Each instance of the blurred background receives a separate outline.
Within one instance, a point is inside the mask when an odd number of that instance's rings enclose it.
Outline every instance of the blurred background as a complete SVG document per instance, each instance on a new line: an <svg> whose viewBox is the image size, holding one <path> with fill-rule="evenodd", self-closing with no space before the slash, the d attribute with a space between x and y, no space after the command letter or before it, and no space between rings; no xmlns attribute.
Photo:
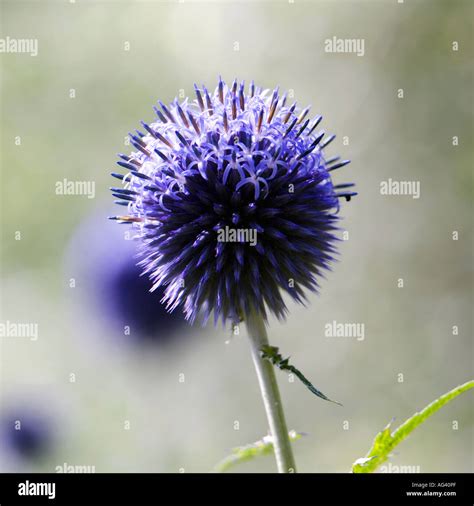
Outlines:
<svg viewBox="0 0 474 506"><path fill-rule="evenodd" d="M37 337L1 337L0 471L56 471L67 466L88 466L98 472L207 472L233 448L264 437L267 426L244 328L234 337L229 329L189 327L178 315L166 316L159 304L159 294L147 295L148 285L133 266L133 247L125 227L106 221L118 211L109 192L117 152L129 152L125 135L154 117L152 107L158 99L169 102L180 94L191 95L194 81L214 89L219 73L229 82L235 77L266 87L294 90L295 100L324 116L323 128L338 135L327 152L353 161L334 175L337 182L356 181L359 196L341 208L347 234L340 246L340 259L306 309L289 302L290 314L285 324L270 321L269 338L321 391L344 404L343 408L314 397L304 386L277 370L290 428L309 434L293 445L300 472L348 472L354 460L366 454L376 433L395 417L395 426L446 391L472 378L472 180L473 4L468 1L268 1L264 2L12 1L1 0L1 37L38 39L38 55L0 53L2 76L1 101L1 322L37 324ZM390 464L424 472L472 472L473 415L471 394L465 394L438 413L399 447ZM420 182L421 198L380 194L380 183L388 180ZM365 324L364 339L325 336L326 325L333 322ZM363 39L364 54L324 52L326 39ZM56 184L65 180L95 182L95 196L56 194ZM236 472L275 471L274 459L267 457L235 468Z"/></svg>

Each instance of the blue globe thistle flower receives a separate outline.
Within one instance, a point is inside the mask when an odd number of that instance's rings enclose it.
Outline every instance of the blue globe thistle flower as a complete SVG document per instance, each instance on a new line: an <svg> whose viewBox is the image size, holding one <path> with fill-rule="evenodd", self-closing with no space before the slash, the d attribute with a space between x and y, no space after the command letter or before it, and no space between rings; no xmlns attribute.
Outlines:
<svg viewBox="0 0 474 506"><path fill-rule="evenodd" d="M318 285L317 278L334 258L340 197L348 199L357 194L351 191L352 184L333 185L330 173L350 161L324 157L323 149L336 137L317 130L322 117L308 119L309 107L301 110L295 104L287 105L287 94L280 97L278 88L271 93L251 84L246 92L244 83L235 81L229 88L220 78L214 93L195 85L196 99L154 107L158 120L150 124L142 123L143 129L130 134L130 141L135 150L129 155L121 155L118 164L128 172L111 174L124 182L124 188L111 188L118 204L126 206L129 213L111 218L123 223L131 223L136 228L139 244L140 266L153 282L153 289L165 286L163 301L171 312L180 305L192 323L201 311L206 321L213 311L215 323L219 319L239 322L254 310L266 320L268 311L282 319L287 312L281 291L288 292L295 301L305 302L304 288L316 292Z"/></svg>

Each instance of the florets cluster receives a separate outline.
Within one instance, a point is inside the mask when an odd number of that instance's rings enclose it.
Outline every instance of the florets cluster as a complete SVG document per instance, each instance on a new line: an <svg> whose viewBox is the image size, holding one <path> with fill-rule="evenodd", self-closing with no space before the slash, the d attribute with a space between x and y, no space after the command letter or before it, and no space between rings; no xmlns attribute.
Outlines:
<svg viewBox="0 0 474 506"><path fill-rule="evenodd" d="M139 245L140 266L156 287L165 286L163 301L171 311L181 305L188 320L193 321L202 312L205 322L213 311L215 319L241 321L252 309L267 317L268 311L282 319L286 312L282 291L302 303L305 298L304 289L317 291L318 277L334 258L340 196L349 200L355 193L347 189L353 184L333 185L330 172L350 162L337 158L326 159L322 150L335 138L318 129L322 116L309 120L309 108L300 110L295 103L287 105L287 95L280 96L277 88L273 92L235 82L229 87L220 79L214 92L195 86L196 99L155 107L157 120L149 124L142 122L143 130L129 135L135 151L129 155L120 155L119 165L128 171L125 175L114 173L124 184L124 188L112 188L113 193L127 209L127 214L112 218L136 226Z"/></svg>

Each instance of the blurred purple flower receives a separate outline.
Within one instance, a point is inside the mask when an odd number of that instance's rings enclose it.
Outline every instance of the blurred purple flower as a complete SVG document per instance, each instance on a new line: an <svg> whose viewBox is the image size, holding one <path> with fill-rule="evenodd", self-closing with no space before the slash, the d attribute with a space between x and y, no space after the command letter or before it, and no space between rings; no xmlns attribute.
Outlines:
<svg viewBox="0 0 474 506"><path fill-rule="evenodd" d="M77 286L90 310L100 319L105 320L106 325L114 331L115 335L130 335L134 342L141 342L145 340L155 343L171 342L180 334L186 333L187 327L183 317L178 314L170 314L160 303L160 293L150 293L151 283L147 277L141 275L134 258L135 251L131 240L126 240L117 228L110 223L99 220L95 215L83 223L75 232L68 249L67 258L67 270L70 276L75 278Z"/></svg>
<svg viewBox="0 0 474 506"><path fill-rule="evenodd" d="M23 406L13 408L11 407L6 408L0 417L0 439L3 445L11 452L24 459L32 459L39 458L51 451L54 442L53 429L51 422L47 415L35 409Z"/></svg>

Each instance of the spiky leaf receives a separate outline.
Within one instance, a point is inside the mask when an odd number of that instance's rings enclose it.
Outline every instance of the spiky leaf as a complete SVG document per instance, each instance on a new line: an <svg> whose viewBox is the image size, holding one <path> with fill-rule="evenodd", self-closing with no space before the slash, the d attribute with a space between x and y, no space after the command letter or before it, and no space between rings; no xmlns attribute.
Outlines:
<svg viewBox="0 0 474 506"><path fill-rule="evenodd" d="M313 386L311 382L295 367L289 364L289 358L283 359L282 355L278 353L280 348L268 345L261 348L261 352L262 358L269 360L272 364L276 366L281 370L285 370L292 373L315 395L325 400L342 406L342 404L329 398L324 394Z"/></svg>
<svg viewBox="0 0 474 506"><path fill-rule="evenodd" d="M474 380L458 386L452 390L441 396L423 409L408 419L391 434L391 421L375 438L372 446L365 458L357 459L352 466L352 473L369 473L373 472L383 463L387 460L390 454L396 446L408 436L412 431L443 406L462 393L474 387Z"/></svg>

